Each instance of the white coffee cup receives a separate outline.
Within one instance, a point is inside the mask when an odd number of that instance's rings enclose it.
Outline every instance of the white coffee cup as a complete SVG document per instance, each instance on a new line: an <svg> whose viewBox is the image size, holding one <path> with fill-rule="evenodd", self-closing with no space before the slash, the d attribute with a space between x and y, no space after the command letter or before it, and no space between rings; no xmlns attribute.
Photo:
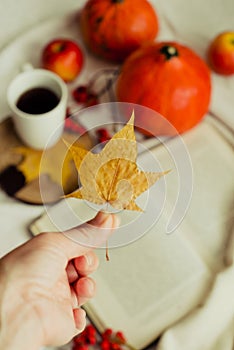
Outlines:
<svg viewBox="0 0 234 350"><path fill-rule="evenodd" d="M7 91L7 98L8 104L11 110L14 123L17 132L19 136L26 145L32 148L41 150L45 148L53 146L60 138L63 132L68 98L68 90L66 84L59 76L52 72L45 69L33 69L33 67L28 67L24 71L17 75L10 84ZM26 92L35 88L45 88L53 92L58 98L59 102L54 108L44 113L36 114L31 114L23 111L16 106L21 96Z"/></svg>

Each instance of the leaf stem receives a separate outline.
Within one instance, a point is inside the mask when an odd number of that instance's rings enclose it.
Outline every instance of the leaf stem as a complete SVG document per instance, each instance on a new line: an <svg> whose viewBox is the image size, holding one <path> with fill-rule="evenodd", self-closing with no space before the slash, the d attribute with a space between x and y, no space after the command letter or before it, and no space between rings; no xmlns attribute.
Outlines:
<svg viewBox="0 0 234 350"><path fill-rule="evenodd" d="M106 242L106 261L109 261L110 260L109 256L108 245L108 239Z"/></svg>

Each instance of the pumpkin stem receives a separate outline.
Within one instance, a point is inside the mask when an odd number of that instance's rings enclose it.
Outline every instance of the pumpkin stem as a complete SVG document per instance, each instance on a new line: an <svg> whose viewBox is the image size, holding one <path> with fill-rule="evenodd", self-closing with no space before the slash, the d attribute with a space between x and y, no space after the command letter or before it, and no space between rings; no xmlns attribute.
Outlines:
<svg viewBox="0 0 234 350"><path fill-rule="evenodd" d="M120 3L124 1L125 0L112 0L112 3Z"/></svg>
<svg viewBox="0 0 234 350"><path fill-rule="evenodd" d="M173 57L177 57L179 55L177 50L174 46L170 45L165 45L160 49L160 53L164 54L166 58L166 60L170 60Z"/></svg>

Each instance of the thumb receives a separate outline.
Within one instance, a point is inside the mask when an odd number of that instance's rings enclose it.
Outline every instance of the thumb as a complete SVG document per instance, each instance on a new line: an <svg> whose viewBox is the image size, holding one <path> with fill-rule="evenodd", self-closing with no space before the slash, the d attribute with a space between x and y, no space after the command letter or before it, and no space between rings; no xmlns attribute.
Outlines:
<svg viewBox="0 0 234 350"><path fill-rule="evenodd" d="M59 234L62 247L68 259L69 260L79 256L83 255L89 251L94 248L101 247L105 247L107 241L109 237L118 226L118 218L113 214L106 214L102 212L99 212L94 219L81 225L63 232Z"/></svg>

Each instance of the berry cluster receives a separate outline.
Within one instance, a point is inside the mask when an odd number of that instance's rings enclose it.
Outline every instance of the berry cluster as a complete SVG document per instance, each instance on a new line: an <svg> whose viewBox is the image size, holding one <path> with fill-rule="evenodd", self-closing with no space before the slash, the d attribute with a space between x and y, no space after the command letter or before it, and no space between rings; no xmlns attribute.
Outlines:
<svg viewBox="0 0 234 350"><path fill-rule="evenodd" d="M97 333L95 328L90 324L89 325L88 324L82 333L81 333L77 336L73 338L73 345L72 350L88 350L90 345L95 345L97 342Z"/></svg>
<svg viewBox="0 0 234 350"><path fill-rule="evenodd" d="M95 329L91 324L86 326L84 331L73 339L73 345L72 350L89 350L90 346L94 346L98 349L105 350L122 350L124 346L133 349L128 345L124 336L121 331L115 332L110 328L105 330L100 336Z"/></svg>
<svg viewBox="0 0 234 350"><path fill-rule="evenodd" d="M93 106L100 103L100 98L107 92L111 101L113 98L113 91L111 90L114 83L119 74L119 69L107 68L97 71L93 76L88 82L87 85L79 85L72 91L72 95L74 99L78 104L82 104L84 107L88 107Z"/></svg>
<svg viewBox="0 0 234 350"><path fill-rule="evenodd" d="M121 345L126 345L126 340L122 332L120 331L114 333L112 329L106 329L101 336L102 338L100 345L101 349L104 350L120 350L122 349Z"/></svg>
<svg viewBox="0 0 234 350"><path fill-rule="evenodd" d="M98 99L98 95L91 91L88 87L89 86L82 85L77 87L72 91L72 95L75 101L79 104L84 104L85 107L90 107L95 105L99 103Z"/></svg>

